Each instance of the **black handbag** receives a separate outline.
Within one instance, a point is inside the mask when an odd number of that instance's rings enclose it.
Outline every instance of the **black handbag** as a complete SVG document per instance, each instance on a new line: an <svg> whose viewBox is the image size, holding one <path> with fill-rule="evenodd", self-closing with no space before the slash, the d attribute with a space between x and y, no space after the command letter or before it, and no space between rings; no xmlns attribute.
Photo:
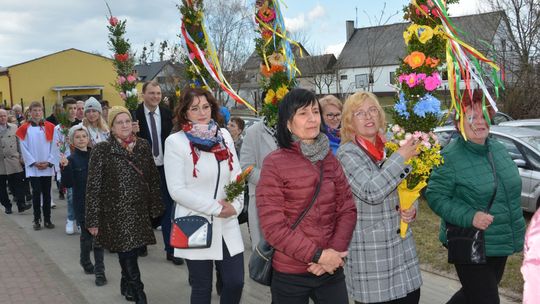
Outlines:
<svg viewBox="0 0 540 304"><path fill-rule="evenodd" d="M485 264L486 262L484 231L473 227L467 228L454 225L446 222L446 231L448 254L448 263L455 264ZM494 177L494 190L488 205L484 212L488 214L496 195L498 185L498 181L494 164L491 152L489 152L488 156Z"/></svg>
<svg viewBox="0 0 540 304"><path fill-rule="evenodd" d="M272 261L275 249L262 237L255 249L250 257L249 263L248 265L250 278L259 283L266 286L270 286L272 279ZM295 222L291 227L293 231L299 224L313 205L319 193L323 176L323 167L321 164L320 171L320 179L312 199L307 208L303 211Z"/></svg>

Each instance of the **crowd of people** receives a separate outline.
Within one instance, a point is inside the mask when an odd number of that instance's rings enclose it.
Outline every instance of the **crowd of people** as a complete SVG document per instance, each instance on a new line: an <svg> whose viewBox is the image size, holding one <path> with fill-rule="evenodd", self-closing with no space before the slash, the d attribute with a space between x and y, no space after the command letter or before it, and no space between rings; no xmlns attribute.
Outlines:
<svg viewBox="0 0 540 304"><path fill-rule="evenodd" d="M418 204L408 209L400 208L397 187L413 170L407 161L419 155L418 144L412 137L388 158L384 149L386 126L385 114L376 96L368 92L356 92L344 102L331 95L319 99L310 91L298 88L290 91L279 104L277 125L271 125L263 118L244 131L245 123L240 117L228 117L211 92L196 88L185 88L174 111L163 105L159 83L151 81L143 85L141 102L135 112L91 98L81 102L67 97L45 121L41 102L32 102L25 114L17 104L10 112L0 108L0 137L4 162L0 162L0 200L7 214L13 213L8 191L12 193L20 213L33 208L35 230L55 228L51 218L51 184L54 179L67 201L66 234L80 233L80 264L85 274L94 274L97 287L107 284L104 262L104 249L117 253L121 271L120 293L129 301L148 303L137 258L147 255L146 246L157 243L153 229L161 227L165 259L176 265L187 265L192 303L210 303L214 282L222 303L240 303L245 280L244 247L238 216L248 203L248 225L252 249L263 239L275 249L271 287L272 303L348 303L351 298L357 303L419 303L422 280L414 237L410 229L401 238L400 221L415 223ZM447 303L499 303L498 285L504 272L507 257L523 249L525 225L520 206L521 180L516 166L502 145L488 137L489 127L482 114L481 95L476 94L466 102L466 122L463 126L467 139L460 137L443 150L444 164L433 171L425 194L428 204L441 219L441 243L446 244L445 223L485 230L487 263L482 265L455 264L462 287ZM170 242L173 219L191 215L202 217L211 223L211 244L206 248L173 248ZM227 202L226 186L248 167L252 169L243 194ZM494 200L489 213L483 211L493 194ZM32 206L26 203L30 188L31 184ZM60 117L68 117L69 127L62 123ZM291 227L302 214L300 224Z"/></svg>

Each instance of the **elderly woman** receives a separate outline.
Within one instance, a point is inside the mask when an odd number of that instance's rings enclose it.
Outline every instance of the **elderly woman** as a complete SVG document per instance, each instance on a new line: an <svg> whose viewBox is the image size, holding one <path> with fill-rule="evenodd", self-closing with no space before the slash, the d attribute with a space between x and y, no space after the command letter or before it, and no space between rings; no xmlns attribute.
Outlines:
<svg viewBox="0 0 540 304"><path fill-rule="evenodd" d="M319 100L321 106L322 114L324 120L325 128L324 132L328 137L330 142L330 146L333 154L336 154L337 150L339 147L341 141L340 134L342 111L343 106L341 101L333 95L327 95Z"/></svg>
<svg viewBox="0 0 540 304"><path fill-rule="evenodd" d="M348 98L344 107L341 133L343 138L336 157L340 160L354 195L359 215L351 244L349 248L349 258L346 265L347 283L349 294L357 303L418 303L420 295L420 287L422 283L415 244L411 231L407 231L405 238L400 238L400 218L409 223L415 218L415 208L400 211L397 187L412 169L405 162L418 154L417 145L411 140L389 157L385 157L383 138L385 125L385 116L376 96L368 92L357 92Z"/></svg>
<svg viewBox="0 0 540 304"><path fill-rule="evenodd" d="M307 303L311 296L316 303L348 303L343 266L349 244L356 221L356 210L349 185L338 161L330 151L328 139L321 131L321 115L318 102L314 94L305 89L292 89L279 104L277 131L277 137L280 148L268 155L264 161L256 195L261 229L267 242L275 248L272 264L274 270L271 284L272 302L277 304L284 303ZM290 227L310 205L313 200L313 204L295 229Z"/></svg>
<svg viewBox="0 0 540 304"><path fill-rule="evenodd" d="M462 287L447 303L499 303L498 285L503 275L507 257L523 249L525 226L521 206L521 180L517 167L502 144L489 138L489 126L485 119L481 92L477 91L471 97L466 92L464 100L465 105L463 131L467 139L461 135L443 149L444 164L434 169L429 180L426 195L429 205L435 213L441 217L440 240L446 245L445 222L462 227L473 227L485 231L485 243L487 263L482 265L454 264ZM495 195L489 213L484 212L494 194ZM492 117L496 113L489 107L484 110ZM460 126L456 119L456 127ZM493 178L496 173L497 179Z"/></svg>
<svg viewBox="0 0 540 304"><path fill-rule="evenodd" d="M121 287L121 294L125 296L127 300L134 301L139 304L146 303L146 296L144 292L137 260L140 248L149 244L155 244L156 240L153 232L151 220L160 216L164 210L161 201L159 182L159 175L154 163L150 147L147 141L136 137L133 132L131 115L127 109L118 105L109 110L109 126L111 130L111 135L108 140L98 143L93 149L89 160L86 200L86 226L95 239L98 246L117 252L122 272Z"/></svg>
<svg viewBox="0 0 540 304"><path fill-rule="evenodd" d="M191 289L191 303L202 303L209 304L211 300L213 269L214 261L222 279L220 303L240 303L244 284L243 241L237 217L243 207L243 195L239 196L232 201L226 201L225 186L234 181L241 171L233 140L226 128L220 128L218 123L221 119L217 102L210 92L199 88L187 88L183 93L175 110L176 124L171 135L166 139L165 146L164 165L167 184L170 194L176 204L174 218L192 215L202 216L212 222L212 240L209 248L201 248L175 249L174 256L184 258L188 267Z"/></svg>

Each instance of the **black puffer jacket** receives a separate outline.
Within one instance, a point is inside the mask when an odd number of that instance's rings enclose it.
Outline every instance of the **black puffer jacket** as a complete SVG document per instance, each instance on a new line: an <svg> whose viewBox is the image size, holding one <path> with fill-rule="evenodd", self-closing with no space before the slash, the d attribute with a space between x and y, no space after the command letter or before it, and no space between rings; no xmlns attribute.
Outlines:
<svg viewBox="0 0 540 304"><path fill-rule="evenodd" d="M85 222L85 202L86 186L88 174L88 169L90 150L86 151L82 151L76 148L73 153L68 158L69 164L62 169L61 180L62 184L69 188L73 188L73 205L77 222L80 224Z"/></svg>

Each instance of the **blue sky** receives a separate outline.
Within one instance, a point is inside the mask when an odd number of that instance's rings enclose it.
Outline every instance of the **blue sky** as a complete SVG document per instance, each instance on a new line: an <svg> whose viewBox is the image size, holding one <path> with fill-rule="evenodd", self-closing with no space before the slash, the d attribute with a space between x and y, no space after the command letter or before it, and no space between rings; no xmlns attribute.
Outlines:
<svg viewBox="0 0 540 304"><path fill-rule="evenodd" d="M0 66L8 66L66 49L75 48L90 52L97 52L106 56L111 56L106 43L107 37L106 18L107 11L103 1L91 0L0 0ZM304 31L307 35L312 48L318 53L331 52L338 54L345 41L345 20L356 20L355 8L358 8L358 27L374 25L370 23L367 16L374 18L382 9L385 2L369 0L284 0L287 7L283 7L283 14L291 31ZM179 15L175 6L181 0L107 0L113 11L119 18L128 20L128 36L136 50L151 41L178 41ZM401 8L409 1L403 0L388 0L386 10L386 16L399 12L390 23L402 21ZM476 3L482 0L462 0L463 4L450 9L454 16L477 12ZM252 3L255 0L245 0Z"/></svg>

